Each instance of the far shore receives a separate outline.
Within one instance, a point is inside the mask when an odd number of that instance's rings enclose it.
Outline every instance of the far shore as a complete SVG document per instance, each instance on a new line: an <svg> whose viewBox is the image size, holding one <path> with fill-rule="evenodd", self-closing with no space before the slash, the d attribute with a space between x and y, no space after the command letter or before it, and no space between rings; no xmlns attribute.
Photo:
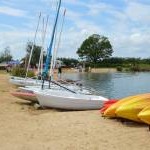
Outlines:
<svg viewBox="0 0 150 150"><path fill-rule="evenodd" d="M115 68L91 68L89 72L94 73L110 73L117 72L117 69ZM79 69L69 68L63 68L62 71L66 73L68 72L71 73L79 72ZM57 71L57 70L56 69L56 71Z"/></svg>

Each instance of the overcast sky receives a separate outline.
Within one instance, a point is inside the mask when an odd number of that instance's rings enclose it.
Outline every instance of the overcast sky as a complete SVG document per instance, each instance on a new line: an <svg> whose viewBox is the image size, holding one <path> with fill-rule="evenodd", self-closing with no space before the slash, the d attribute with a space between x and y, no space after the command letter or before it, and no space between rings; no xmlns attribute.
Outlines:
<svg viewBox="0 0 150 150"><path fill-rule="evenodd" d="M58 52L58 57L71 57L78 58L76 52L85 38L94 33L106 36L108 37L113 47L114 51L113 56L122 57L140 57L145 58L150 57L150 0L62 0L62 4L59 25L58 29L60 29L61 21L64 8L67 9L64 28L61 41L60 48ZM51 37L51 32L55 14L57 0L0 0L0 52L3 51L6 46L10 46L12 54L15 59L21 59L25 54L25 49L27 41L33 41L33 39L37 23L39 12L42 12L44 18L48 13L50 17L49 23L45 45L45 49L49 45ZM42 22L40 28L36 42L37 44L41 44L41 34Z"/></svg>

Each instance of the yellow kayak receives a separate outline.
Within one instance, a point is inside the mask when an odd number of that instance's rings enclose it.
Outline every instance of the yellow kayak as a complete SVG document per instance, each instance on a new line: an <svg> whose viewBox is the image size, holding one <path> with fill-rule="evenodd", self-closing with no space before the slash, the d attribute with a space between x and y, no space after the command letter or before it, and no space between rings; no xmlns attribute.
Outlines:
<svg viewBox="0 0 150 150"><path fill-rule="evenodd" d="M137 97L133 99L132 99L126 103L122 105L118 108L117 107L116 114L117 116L123 118L124 118L135 121L140 122L141 122L141 121L138 117L139 112L144 108L149 105L150 105L150 94L145 94L147 95L142 95Z"/></svg>
<svg viewBox="0 0 150 150"><path fill-rule="evenodd" d="M116 113L115 113L117 109L118 108L122 105L130 101L132 100L130 99L135 99L140 96L145 95L147 94L138 94L140 95L131 96L121 99L117 102L112 105L107 109L106 110L103 115L105 117L116 117Z"/></svg>
<svg viewBox="0 0 150 150"><path fill-rule="evenodd" d="M148 124L150 124L150 105L148 106L141 111L138 115L139 119L144 122Z"/></svg>

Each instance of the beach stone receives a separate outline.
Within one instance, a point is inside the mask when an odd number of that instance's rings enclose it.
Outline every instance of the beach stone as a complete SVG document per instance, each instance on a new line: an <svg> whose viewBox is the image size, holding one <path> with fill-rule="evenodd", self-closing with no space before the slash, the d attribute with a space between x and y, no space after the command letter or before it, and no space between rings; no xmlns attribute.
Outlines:
<svg viewBox="0 0 150 150"><path fill-rule="evenodd" d="M34 106L35 109L37 110L41 108L41 106L39 104L35 103Z"/></svg>

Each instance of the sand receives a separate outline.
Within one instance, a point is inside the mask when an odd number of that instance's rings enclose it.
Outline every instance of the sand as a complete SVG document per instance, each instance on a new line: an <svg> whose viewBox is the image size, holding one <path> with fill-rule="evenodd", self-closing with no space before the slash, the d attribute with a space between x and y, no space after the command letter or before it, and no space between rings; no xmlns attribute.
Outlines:
<svg viewBox="0 0 150 150"><path fill-rule="evenodd" d="M14 90L14 88L8 82L9 75L4 74L0 74L0 150L141 150L150 150L150 132L148 132L148 128L146 125L130 124L123 124L119 121L106 119L102 118L99 111L64 111L48 109L46 110L35 110L33 106L29 103L11 96L9 91Z"/></svg>

